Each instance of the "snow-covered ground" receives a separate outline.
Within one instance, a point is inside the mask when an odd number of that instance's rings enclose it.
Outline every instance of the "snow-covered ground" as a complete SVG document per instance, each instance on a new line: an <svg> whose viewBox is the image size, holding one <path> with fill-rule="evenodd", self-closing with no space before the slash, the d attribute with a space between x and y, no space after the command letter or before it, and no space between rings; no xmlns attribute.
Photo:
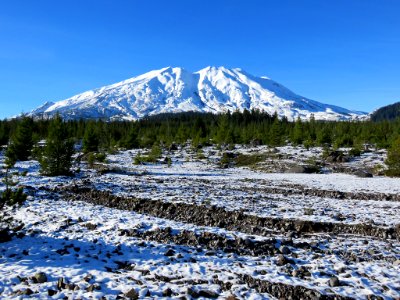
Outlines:
<svg viewBox="0 0 400 300"><path fill-rule="evenodd" d="M274 284L283 284L287 287L301 286L317 292L361 299L374 295L387 299L400 298L400 244L398 240L373 237L368 235L355 235L325 232L300 234L272 228L265 234L256 235L220 227L207 226L91 204L83 201L72 201L63 199L62 188L77 184L127 197L222 208L260 217L271 217L281 220L304 220L348 225L363 224L385 228L392 228L400 224L400 202L370 198L364 200L307 195L301 189L308 189L376 194L397 194L400 190L400 180L386 177L361 178L346 174L314 174L264 173L257 169L237 168L220 169L210 154L219 155L216 149L204 149L209 159L198 159L190 149L170 153L173 164L169 167L163 164L133 165L133 158L138 151L124 151L107 157L106 172L98 172L83 166L80 174L74 178L58 177L52 178L40 176L38 163L34 161L16 163L16 171L27 171L26 176L18 176L21 185L27 186L31 194L23 207L7 209L6 213L13 216L15 225L22 221L24 228L10 241L0 244L0 298L26 298L32 291L31 298L78 299L112 299L128 297L128 292L134 290L139 298L226 298L232 295L238 299L276 299L271 293L263 293L256 287L250 287L243 279L243 275ZM196 235L207 234L232 240L240 239L249 241L249 250L253 242L267 243L273 239L271 254L240 254L197 242L165 242L169 235L162 235L166 230L174 236L187 231ZM46 282L36 283L32 277L43 271L47 277ZM279 150L298 156L300 152L293 148L284 148ZM60 278L64 278L68 286L57 287ZM303 149L301 153L309 157L317 154ZM339 285L329 286L333 277L339 279ZM287 261L280 263L283 254Z"/></svg>

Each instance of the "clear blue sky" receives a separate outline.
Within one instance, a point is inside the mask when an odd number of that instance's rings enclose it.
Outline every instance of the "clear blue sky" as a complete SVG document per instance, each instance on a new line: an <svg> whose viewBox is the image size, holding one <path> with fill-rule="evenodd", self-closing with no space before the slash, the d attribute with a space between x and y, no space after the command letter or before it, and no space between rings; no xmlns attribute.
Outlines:
<svg viewBox="0 0 400 300"><path fill-rule="evenodd" d="M47 101L61 100L90 89L117 82L151 70L169 66L180 66L194 72L209 65L232 67L239 67L255 75L265 75L279 82L299 94L312 99L353 109L368 111L400 100L400 1L394 0L312 0L275 1L261 0L228 0L176 1L172 0L112 1L55 1L3 1L0 8L0 118L28 111Z"/></svg>

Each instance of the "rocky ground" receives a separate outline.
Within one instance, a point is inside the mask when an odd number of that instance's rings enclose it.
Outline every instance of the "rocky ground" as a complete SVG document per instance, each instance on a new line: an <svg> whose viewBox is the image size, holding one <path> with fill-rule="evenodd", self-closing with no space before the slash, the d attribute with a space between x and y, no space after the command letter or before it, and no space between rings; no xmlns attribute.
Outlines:
<svg viewBox="0 0 400 300"><path fill-rule="evenodd" d="M39 176L37 161L18 163L15 171L28 173L18 179L29 195L28 200L22 207L7 209L3 214L0 235L0 298L109 299L166 298L175 299L213 298L226 299L400 299L400 180L380 176L386 153L373 151L352 158L346 149L322 158L322 150L287 147L273 149L259 147L223 150L210 147L199 151L183 147L165 154L172 158L172 165L162 164L133 165L133 159L138 151L126 151L107 156L107 161L92 168L83 165L75 178L52 178ZM262 155L262 159L245 166L239 166L239 155Z"/></svg>

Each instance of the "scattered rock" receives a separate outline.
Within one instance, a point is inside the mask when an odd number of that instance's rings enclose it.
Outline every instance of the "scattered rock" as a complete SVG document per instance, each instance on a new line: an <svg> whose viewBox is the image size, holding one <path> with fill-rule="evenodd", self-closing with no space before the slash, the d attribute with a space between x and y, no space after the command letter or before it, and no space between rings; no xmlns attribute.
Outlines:
<svg viewBox="0 0 400 300"><path fill-rule="evenodd" d="M89 223L84 224L82 225L87 228L89 230L93 230L97 229L97 224Z"/></svg>
<svg viewBox="0 0 400 300"><path fill-rule="evenodd" d="M62 249L55 250L57 251L55 252L61 255L66 255L71 253L67 250L69 249L64 248Z"/></svg>
<svg viewBox="0 0 400 300"><path fill-rule="evenodd" d="M162 293L164 297L171 297L173 293L171 289L169 288L167 288L167 289L162 292L164 293Z"/></svg>
<svg viewBox="0 0 400 300"><path fill-rule="evenodd" d="M57 291L52 289L48 289L48 296L50 296L50 297L55 295L56 293L57 295Z"/></svg>
<svg viewBox="0 0 400 300"><path fill-rule="evenodd" d="M312 208L304 208L304 214L307 215L314 215L315 210Z"/></svg>
<svg viewBox="0 0 400 300"><path fill-rule="evenodd" d="M292 271L291 275L294 277L299 277L300 274L299 269L296 269Z"/></svg>
<svg viewBox="0 0 400 300"><path fill-rule="evenodd" d="M37 283L43 283L47 282L47 277L45 273L44 272L40 272L36 274L35 273L34 277Z"/></svg>
<svg viewBox="0 0 400 300"><path fill-rule="evenodd" d="M325 159L326 161L331 163L338 162L348 162L350 159L351 158L347 155L343 155L345 154L341 151L335 150L333 151L329 151Z"/></svg>
<svg viewBox="0 0 400 300"><path fill-rule="evenodd" d="M199 297L202 297L210 299L214 299L219 297L219 294L215 292L208 290L200 290L198 293Z"/></svg>
<svg viewBox="0 0 400 300"><path fill-rule="evenodd" d="M134 300L139 299L139 295L137 291L134 289L132 289L130 290L124 294L126 298L127 297L129 299Z"/></svg>
<svg viewBox="0 0 400 300"><path fill-rule="evenodd" d="M339 279L335 276L334 276L330 278L328 284L331 287L335 287L340 286L340 282Z"/></svg>
<svg viewBox="0 0 400 300"><path fill-rule="evenodd" d="M287 259L284 255L280 254L280 256L279 254L276 261L276 265L279 266L283 266L289 263L291 263L291 260Z"/></svg>
<svg viewBox="0 0 400 300"><path fill-rule="evenodd" d="M96 284L93 284L89 286L86 290L86 291L91 292L95 291L96 290L100 290L101 288L100 286Z"/></svg>
<svg viewBox="0 0 400 300"><path fill-rule="evenodd" d="M192 297L194 298L198 298L199 297L198 293L192 288L190 287L188 288L187 289L187 294Z"/></svg>
<svg viewBox="0 0 400 300"><path fill-rule="evenodd" d="M209 290L203 289L205 290L196 291L192 288L189 287L187 290L187 294L191 296L193 298L197 298L201 297L211 299L218 298L219 296L219 294Z"/></svg>
<svg viewBox="0 0 400 300"><path fill-rule="evenodd" d="M65 287L65 289L73 291L74 289L75 291L75 287L77 287L75 284L71 283L70 284L66 284Z"/></svg>
<svg viewBox="0 0 400 300"><path fill-rule="evenodd" d="M11 240L11 236L8 231L7 227L6 229L1 229L0 232L0 243L2 243L7 242Z"/></svg>
<svg viewBox="0 0 400 300"><path fill-rule="evenodd" d="M24 292L23 290L21 294L23 295L27 295L28 296L33 294L34 292L29 288L25 289Z"/></svg>
<svg viewBox="0 0 400 300"><path fill-rule="evenodd" d="M319 169L317 166L299 165L291 167L284 172L286 173L303 173L308 174L315 173L319 173L320 170Z"/></svg>
<svg viewBox="0 0 400 300"><path fill-rule="evenodd" d="M286 246L281 246L279 249L280 253L285 254L290 254L291 252L291 250Z"/></svg>
<svg viewBox="0 0 400 300"><path fill-rule="evenodd" d="M353 172L353 176L354 175L361 178L369 178L373 177L372 173L369 172L365 170L360 170L362 169L358 170L357 170Z"/></svg>
<svg viewBox="0 0 400 300"><path fill-rule="evenodd" d="M164 254L164 256L169 256L167 257L175 255L175 251L172 249L168 249Z"/></svg>
<svg viewBox="0 0 400 300"><path fill-rule="evenodd" d="M61 277L61 278L58 279L57 285L57 289L60 290L65 289L66 281L67 280L63 280L65 279Z"/></svg>
<svg viewBox="0 0 400 300"><path fill-rule="evenodd" d="M93 278L93 275L89 274L88 274L82 279L86 282L90 282Z"/></svg>

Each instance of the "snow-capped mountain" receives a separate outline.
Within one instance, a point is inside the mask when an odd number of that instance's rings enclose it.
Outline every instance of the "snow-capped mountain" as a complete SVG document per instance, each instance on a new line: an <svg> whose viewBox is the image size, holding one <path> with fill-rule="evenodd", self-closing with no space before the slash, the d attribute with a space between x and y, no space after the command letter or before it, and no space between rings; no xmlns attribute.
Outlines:
<svg viewBox="0 0 400 300"><path fill-rule="evenodd" d="M178 68L167 67L159 70L155 70L121 82L86 92L58 102L47 102L27 115L35 117L51 117L58 113L66 119L93 118L98 118L110 120L135 120L150 115L163 113L193 111L217 113L229 111L258 109L273 114L277 112L280 117L286 116L290 120L300 117L307 120L313 113L316 119L331 120L355 119L365 117L366 113L357 111L353 111L339 107L320 103L298 95L276 82L266 77L258 77L251 75L240 69L229 69L222 67L208 67L194 73Z"/></svg>

